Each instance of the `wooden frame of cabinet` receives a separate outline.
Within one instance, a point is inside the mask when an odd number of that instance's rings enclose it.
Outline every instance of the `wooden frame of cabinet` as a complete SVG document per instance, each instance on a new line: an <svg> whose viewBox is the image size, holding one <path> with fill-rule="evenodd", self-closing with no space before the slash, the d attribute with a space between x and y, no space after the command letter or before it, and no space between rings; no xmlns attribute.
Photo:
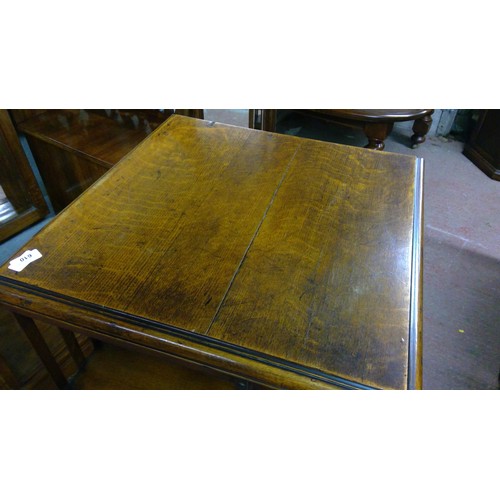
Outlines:
<svg viewBox="0 0 500 500"><path fill-rule="evenodd" d="M0 159L2 164L0 170L0 184L8 200L12 206L12 216L0 224L0 242L3 241L45 217L49 213L49 209L25 154L16 131L7 110L0 110Z"/></svg>
<svg viewBox="0 0 500 500"><path fill-rule="evenodd" d="M463 154L482 171L491 178L500 182L500 149L497 138L500 127L500 114L499 110L481 110L478 120L469 140L464 147Z"/></svg>

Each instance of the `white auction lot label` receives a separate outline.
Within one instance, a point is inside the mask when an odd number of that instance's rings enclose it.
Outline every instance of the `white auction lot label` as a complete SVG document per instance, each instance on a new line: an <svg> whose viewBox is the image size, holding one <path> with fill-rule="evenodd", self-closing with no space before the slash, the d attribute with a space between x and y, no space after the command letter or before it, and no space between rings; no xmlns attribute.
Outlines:
<svg viewBox="0 0 500 500"><path fill-rule="evenodd" d="M28 250L24 252L21 256L9 262L8 268L12 270L17 272L21 271L32 262L42 257L42 254L36 249Z"/></svg>

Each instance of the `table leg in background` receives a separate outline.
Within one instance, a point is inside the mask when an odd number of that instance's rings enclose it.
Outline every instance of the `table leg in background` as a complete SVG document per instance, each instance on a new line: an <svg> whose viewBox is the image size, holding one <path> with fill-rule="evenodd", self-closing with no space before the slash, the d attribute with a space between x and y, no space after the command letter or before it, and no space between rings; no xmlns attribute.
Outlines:
<svg viewBox="0 0 500 500"><path fill-rule="evenodd" d="M52 354L41 333L35 323L31 318L14 313L15 318L26 335L55 383L60 388L64 388L67 384L67 380L53 355Z"/></svg>
<svg viewBox="0 0 500 500"><path fill-rule="evenodd" d="M68 350L70 354L79 369L85 362L85 357L79 345L74 333L72 331L61 328L59 328L60 333Z"/></svg>

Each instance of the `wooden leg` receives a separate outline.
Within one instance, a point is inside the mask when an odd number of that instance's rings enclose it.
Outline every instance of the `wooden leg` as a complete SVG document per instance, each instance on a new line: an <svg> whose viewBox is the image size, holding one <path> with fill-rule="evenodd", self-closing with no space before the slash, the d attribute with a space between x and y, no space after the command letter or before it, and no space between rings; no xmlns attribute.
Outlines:
<svg viewBox="0 0 500 500"><path fill-rule="evenodd" d="M365 123L363 128L364 132L367 137L369 142L365 147L366 148L382 151L385 147L384 141L391 131L392 131L393 125L392 123Z"/></svg>
<svg viewBox="0 0 500 500"><path fill-rule="evenodd" d="M249 109L249 120L248 127L253 129L257 128L256 125L256 111L258 110L253 109Z"/></svg>
<svg viewBox="0 0 500 500"><path fill-rule="evenodd" d="M185 116L201 119L204 119L204 109L175 109L175 113L178 114Z"/></svg>
<svg viewBox="0 0 500 500"><path fill-rule="evenodd" d="M412 148L416 148L421 143L425 142L426 135L429 131L432 124L432 116L430 115L425 116L425 117L418 119L414 122L413 129L414 134L411 138L411 144Z"/></svg>
<svg viewBox="0 0 500 500"><path fill-rule="evenodd" d="M2 377L10 389L20 389L20 384L16 377L3 357L0 354L0 377Z"/></svg>
<svg viewBox="0 0 500 500"><path fill-rule="evenodd" d="M76 363L77 367L81 367L85 362L85 358L76 338L74 333L66 329L58 328L69 352L71 356Z"/></svg>
<svg viewBox="0 0 500 500"><path fill-rule="evenodd" d="M194 117L192 118L204 119L204 109L193 109L195 110L190 110L190 112L189 116Z"/></svg>
<svg viewBox="0 0 500 500"><path fill-rule="evenodd" d="M263 388L254 383L249 381L243 380L238 380L236 384L236 389L241 390L259 390Z"/></svg>
<svg viewBox="0 0 500 500"><path fill-rule="evenodd" d="M34 321L30 318L18 314L14 314L15 317L20 326L25 333L56 385L60 388L64 388L67 384L67 380L45 341Z"/></svg>
<svg viewBox="0 0 500 500"><path fill-rule="evenodd" d="M249 128L252 128L260 130L275 132L276 130L277 114L277 110L259 109L253 109L249 111Z"/></svg>
<svg viewBox="0 0 500 500"><path fill-rule="evenodd" d="M262 130L273 132L277 131L276 130L277 114L277 110L269 109L271 110L262 110Z"/></svg>

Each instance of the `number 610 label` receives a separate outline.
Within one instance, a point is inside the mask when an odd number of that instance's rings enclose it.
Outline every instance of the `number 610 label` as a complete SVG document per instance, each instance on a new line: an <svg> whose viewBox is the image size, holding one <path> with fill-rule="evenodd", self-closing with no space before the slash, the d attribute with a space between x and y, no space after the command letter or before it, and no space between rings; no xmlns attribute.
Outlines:
<svg viewBox="0 0 500 500"><path fill-rule="evenodd" d="M12 270L17 272L21 271L28 265L32 262L42 257L42 254L36 249L28 250L24 252L21 256L9 262L8 268Z"/></svg>

